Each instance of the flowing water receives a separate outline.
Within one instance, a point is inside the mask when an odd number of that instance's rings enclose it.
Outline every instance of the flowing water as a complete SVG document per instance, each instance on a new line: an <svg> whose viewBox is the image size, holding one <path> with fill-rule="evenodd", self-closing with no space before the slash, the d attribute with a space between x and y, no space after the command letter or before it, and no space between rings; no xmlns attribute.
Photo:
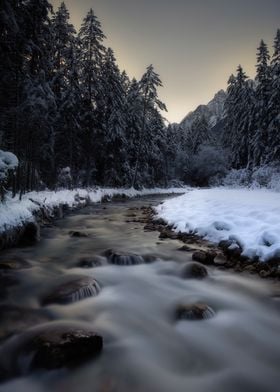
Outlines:
<svg viewBox="0 0 280 392"><path fill-rule="evenodd" d="M13 368L15 360L22 373L0 385L0 391L11 392L53 391L58 392L129 392L185 391L196 392L262 392L279 391L280 361L280 338L279 287L274 283L215 269L208 269L208 277L201 279L182 278L182 272L187 263L191 263L191 254L177 250L182 244L175 240L158 240L158 232L144 232L142 223L132 222L134 213L141 215L140 206L160 203L161 197L150 197L123 202L115 202L88 207L59 221L52 227L42 229L42 240L37 246L7 251L1 256L10 259L21 257L30 262L30 268L24 268L14 272L17 282L9 287L0 305L22 307L21 324L28 320L26 308L40 312L37 318L48 324L49 319L89 328L103 336L104 342L102 355L76 369L24 372L29 358L15 358L16 339L5 340L0 349L0 362ZM184 319L176 319L176 309L179 304L190 305L199 303L208 305L204 319L193 320L189 311ZM64 303L56 302L56 296L45 297L58 283L63 285ZM69 280L83 276L88 285L77 286L69 295ZM87 236L70 236L71 232L83 232ZM0 328L4 324L9 330L9 321L1 319ZM31 323L37 324L38 320L32 316ZM118 255L108 249L113 249Z"/></svg>

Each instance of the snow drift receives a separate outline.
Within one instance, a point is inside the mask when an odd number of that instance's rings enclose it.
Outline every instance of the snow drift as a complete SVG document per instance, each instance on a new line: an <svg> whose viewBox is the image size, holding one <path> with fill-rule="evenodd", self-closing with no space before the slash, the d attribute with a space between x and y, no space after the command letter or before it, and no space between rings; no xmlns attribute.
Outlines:
<svg viewBox="0 0 280 392"><path fill-rule="evenodd" d="M213 188L214 189L202 189L194 190L186 194L164 202L164 203L156 208L157 214L169 224L174 225L174 229L178 232L195 233L215 243L219 243L222 240L234 240L243 250L243 255L251 258L258 257L262 262L275 257L280 257L280 200L279 193L266 190L257 190Z"/></svg>

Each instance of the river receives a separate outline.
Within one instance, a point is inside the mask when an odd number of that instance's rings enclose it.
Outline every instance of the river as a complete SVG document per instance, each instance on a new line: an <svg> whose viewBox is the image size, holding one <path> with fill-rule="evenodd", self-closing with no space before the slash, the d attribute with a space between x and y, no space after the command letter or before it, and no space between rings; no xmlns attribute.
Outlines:
<svg viewBox="0 0 280 392"><path fill-rule="evenodd" d="M103 338L103 350L100 356L75 369L68 370L64 369L48 371L27 371L29 358L15 354L18 336L3 341L0 350L0 366L16 367L20 369L17 375L0 384L0 392L63 392L158 392L205 392L275 392L279 390L280 346L279 332L280 328L279 286L272 282L208 267L208 276L203 279L188 278L183 273L191 262L191 253L177 251L182 243L172 239L159 240L159 232L144 231L144 223L134 222L135 216L142 216L141 207L160 203L164 196L149 197L145 198L94 205L72 213L63 219L55 221L53 226L42 228L40 243L32 247L12 249L1 253L2 260L27 260L27 267L5 272L2 278L13 279L17 282L7 287L1 301L2 309L19 308L20 317L1 318L0 330L24 330L43 321L45 329L53 322L69 323L96 330ZM93 277L98 283L100 291L96 296L73 297L73 302L64 304L42 303L42 298L61 281L65 283L77 276ZM178 305L206 304L211 311L206 318L178 317ZM119 263L112 265L109 248L119 255L139 255L143 258L119 256ZM38 312L37 317L29 317L32 310ZM136 265L115 265L131 262L140 263Z"/></svg>

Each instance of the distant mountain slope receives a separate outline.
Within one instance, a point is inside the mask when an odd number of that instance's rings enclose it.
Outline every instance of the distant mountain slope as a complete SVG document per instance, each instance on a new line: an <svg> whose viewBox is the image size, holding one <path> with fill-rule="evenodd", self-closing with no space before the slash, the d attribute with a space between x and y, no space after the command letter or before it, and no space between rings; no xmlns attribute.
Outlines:
<svg viewBox="0 0 280 392"><path fill-rule="evenodd" d="M203 116L205 116L211 127L211 128L215 127L218 122L223 118L224 105L226 97L226 94L224 90L220 90L214 97L207 105L200 105L192 112L188 113L186 117L182 121L179 125L182 129L188 130L190 129L194 121Z"/></svg>

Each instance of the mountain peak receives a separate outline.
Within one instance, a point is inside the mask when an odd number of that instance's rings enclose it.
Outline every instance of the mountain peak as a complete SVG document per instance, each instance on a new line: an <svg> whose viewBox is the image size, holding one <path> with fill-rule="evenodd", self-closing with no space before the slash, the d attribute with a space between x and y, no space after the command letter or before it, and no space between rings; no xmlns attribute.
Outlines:
<svg viewBox="0 0 280 392"><path fill-rule="evenodd" d="M194 121L198 118L204 116L213 128L217 123L217 122L221 120L223 116L224 105L226 97L226 92L223 90L219 90L215 95L211 101L206 105L200 105L193 111L188 113L185 117L180 124L180 126L186 129L190 129Z"/></svg>

